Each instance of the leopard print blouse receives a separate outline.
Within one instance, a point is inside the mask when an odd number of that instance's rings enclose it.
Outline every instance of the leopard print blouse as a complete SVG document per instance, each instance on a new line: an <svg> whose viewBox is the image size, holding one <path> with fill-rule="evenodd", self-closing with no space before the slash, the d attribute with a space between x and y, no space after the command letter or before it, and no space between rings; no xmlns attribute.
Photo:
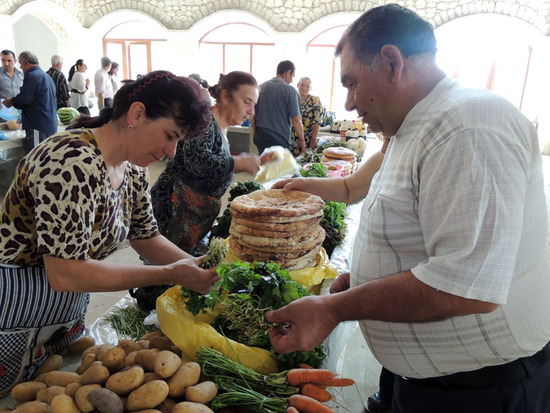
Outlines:
<svg viewBox="0 0 550 413"><path fill-rule="evenodd" d="M117 250L126 239L147 239L158 234L157 224L153 216L149 192L149 174L147 169L139 167L128 162L122 187L115 191L111 186L107 170L92 131L83 129L58 133L42 143L19 163L14 180L6 196L0 212L0 263L30 267L43 266L43 255L69 259L103 259Z"/></svg>

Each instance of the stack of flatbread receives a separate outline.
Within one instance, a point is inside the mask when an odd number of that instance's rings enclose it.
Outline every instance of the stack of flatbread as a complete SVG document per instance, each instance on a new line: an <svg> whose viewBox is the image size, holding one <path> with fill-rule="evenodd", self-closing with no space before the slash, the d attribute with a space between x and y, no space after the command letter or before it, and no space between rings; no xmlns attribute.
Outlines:
<svg viewBox="0 0 550 413"><path fill-rule="evenodd" d="M322 162L337 162L343 165L347 175L351 173L355 170L356 164L356 151L343 147L329 147L323 150ZM342 161L349 163L349 166L343 163Z"/></svg>
<svg viewBox="0 0 550 413"><path fill-rule="evenodd" d="M257 190L249 194L236 197L230 204L232 219L230 230L229 244L235 256L242 260L250 262L259 261L263 262L272 261L281 264L281 268L289 270L295 270L317 266L317 257L325 237L325 231L319 224L323 216L324 201L320 197L299 191L292 191L284 192L279 189Z"/></svg>

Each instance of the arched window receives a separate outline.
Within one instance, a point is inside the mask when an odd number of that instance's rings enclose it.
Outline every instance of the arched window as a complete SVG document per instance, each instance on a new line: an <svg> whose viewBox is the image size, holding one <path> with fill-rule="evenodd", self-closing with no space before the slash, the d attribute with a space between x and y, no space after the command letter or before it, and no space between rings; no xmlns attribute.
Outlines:
<svg viewBox="0 0 550 413"><path fill-rule="evenodd" d="M326 110L336 112L338 119L353 118L357 114L352 114L344 109L346 95L346 91L342 86L340 80L340 65L334 55L336 46L341 37L348 25L346 24L332 27L325 30L317 35L307 43L307 52L306 67L304 70L300 69L300 74L311 78L312 82L312 94L320 97L323 104Z"/></svg>
<svg viewBox="0 0 550 413"><path fill-rule="evenodd" d="M144 74L156 69L153 62L164 62L166 54L166 40L164 31L146 22L135 20L133 21L127 21L114 27L104 36L103 43L104 55L109 57L113 61L120 64L118 79L134 79L140 74Z"/></svg>
<svg viewBox="0 0 550 413"><path fill-rule="evenodd" d="M265 31L252 24L240 22L234 22L217 26L204 35L199 41L201 68L200 75L212 84L216 84L220 73L226 73L236 70L244 71L252 74L259 81L273 77L273 67L263 64L271 61L272 48L274 44Z"/></svg>

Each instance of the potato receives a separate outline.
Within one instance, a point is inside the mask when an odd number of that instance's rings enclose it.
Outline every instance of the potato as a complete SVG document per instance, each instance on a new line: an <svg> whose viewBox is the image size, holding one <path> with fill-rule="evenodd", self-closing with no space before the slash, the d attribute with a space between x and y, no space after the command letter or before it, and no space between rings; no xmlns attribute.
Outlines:
<svg viewBox="0 0 550 413"><path fill-rule="evenodd" d="M153 349L156 348L160 350L170 350L171 348L174 344L168 337L164 336L154 336L156 337L152 337L149 341L149 349Z"/></svg>
<svg viewBox="0 0 550 413"><path fill-rule="evenodd" d="M145 372L143 384L150 382L154 380L159 380L161 379L156 373L152 372L147 372L146 374Z"/></svg>
<svg viewBox="0 0 550 413"><path fill-rule="evenodd" d="M78 379L78 383L82 385L93 384L102 384L106 382L110 375L109 371L106 366L96 364L92 364Z"/></svg>
<svg viewBox="0 0 550 413"><path fill-rule="evenodd" d="M184 395L186 387L192 386L198 383L200 376L201 371L199 363L194 362L187 362L180 367L176 372L168 381L169 391L169 395L172 397L180 397Z"/></svg>
<svg viewBox="0 0 550 413"><path fill-rule="evenodd" d="M142 346L138 343L134 341L126 339L125 339L118 341L117 347L121 348L125 351L126 355L127 355L135 351L141 350Z"/></svg>
<svg viewBox="0 0 550 413"><path fill-rule="evenodd" d="M53 398L54 397L59 394L66 394L65 391L65 387L57 386L53 386L46 388L39 391L36 396L36 400L42 401L50 405Z"/></svg>
<svg viewBox="0 0 550 413"><path fill-rule="evenodd" d="M48 373L43 373L35 377L33 381L37 382L41 382L45 383L45 377L46 377Z"/></svg>
<svg viewBox="0 0 550 413"><path fill-rule="evenodd" d="M62 367L63 363L63 358L61 355L57 354L56 355L52 355L47 358L45 362L40 365L36 370L35 375L39 375L43 373L47 373L53 371L58 370Z"/></svg>
<svg viewBox="0 0 550 413"><path fill-rule="evenodd" d="M151 331L153 332L149 332L142 336L139 341L146 340L144 341L148 341L152 339L150 338L157 337L161 337L165 335L160 331Z"/></svg>
<svg viewBox="0 0 550 413"><path fill-rule="evenodd" d="M181 365L181 358L177 355L171 351L167 350L160 351L155 359L154 366L154 371L159 377L163 378L167 378L172 376L178 369Z"/></svg>
<svg viewBox="0 0 550 413"><path fill-rule="evenodd" d="M181 358L183 354L182 349L181 349L175 345L172 345L171 349L170 347L170 351L174 352L176 354Z"/></svg>
<svg viewBox="0 0 550 413"><path fill-rule="evenodd" d="M11 391L11 397L18 403L35 400L38 392L42 389L46 388L47 386L45 383L33 381L26 382L20 383L14 386Z"/></svg>
<svg viewBox="0 0 550 413"><path fill-rule="evenodd" d="M50 413L50 407L47 403L39 401L33 401L29 402L26 402L17 406L13 413Z"/></svg>
<svg viewBox="0 0 550 413"><path fill-rule="evenodd" d="M89 384L81 386L76 392L74 399L77 406L80 411L86 413L91 412L96 408L88 399L88 393L92 390L97 388L101 388L101 384Z"/></svg>
<svg viewBox="0 0 550 413"><path fill-rule="evenodd" d="M138 351L133 351L130 353L126 355L125 362L126 366L131 366L135 364L136 364L135 358L137 354Z"/></svg>
<svg viewBox="0 0 550 413"><path fill-rule="evenodd" d="M67 350L72 353L81 353L95 345L95 340L93 337L89 336L82 336L68 346L67 345Z"/></svg>
<svg viewBox="0 0 550 413"><path fill-rule="evenodd" d="M162 403L157 406L156 405L156 409L160 411L162 413L171 413L177 402L170 398L166 398Z"/></svg>
<svg viewBox="0 0 550 413"><path fill-rule="evenodd" d="M185 401L177 404L173 409L172 413L215 413L210 408L203 404L192 402Z"/></svg>
<svg viewBox="0 0 550 413"><path fill-rule="evenodd" d="M87 354L95 354L97 357L99 350L102 346L101 344L97 344L87 349L82 352L82 356L83 360L85 358Z"/></svg>
<svg viewBox="0 0 550 413"><path fill-rule="evenodd" d="M109 377L105 384L105 388L109 389L118 395L123 395L128 394L142 385L144 381L144 376L145 372L141 366L135 366L125 371L121 371L114 374Z"/></svg>
<svg viewBox="0 0 550 413"><path fill-rule="evenodd" d="M141 340L139 342L138 340L138 344L143 348L141 349L149 349L149 340Z"/></svg>
<svg viewBox="0 0 550 413"><path fill-rule="evenodd" d="M145 371L151 372L154 371L154 363L159 351L158 349L143 349L138 351L135 357L135 362L143 367Z"/></svg>
<svg viewBox="0 0 550 413"><path fill-rule="evenodd" d="M65 387L65 393L74 399L76 392L81 386L80 384L75 382L76 383L71 383Z"/></svg>
<svg viewBox="0 0 550 413"><path fill-rule="evenodd" d="M113 373L118 371L122 369L126 364L125 360L126 356L126 352L122 348L116 347L107 351L102 360L101 360L103 365L108 368L109 372Z"/></svg>
<svg viewBox="0 0 550 413"><path fill-rule="evenodd" d="M83 374L96 360L97 362L97 354L90 352L90 353L86 354L83 358L82 364L75 371L79 374Z"/></svg>
<svg viewBox="0 0 550 413"><path fill-rule="evenodd" d="M111 349L116 348L116 346L112 344L107 344L109 343L101 345L97 353L97 359L98 361L102 361L105 356Z"/></svg>
<svg viewBox="0 0 550 413"><path fill-rule="evenodd" d="M103 413L123 413L124 407L122 401L118 395L109 390L105 388L100 388L96 389L92 389L88 394L88 399L92 405L96 406L96 409Z"/></svg>
<svg viewBox="0 0 550 413"><path fill-rule="evenodd" d="M193 386L187 387L185 391L185 397L186 401L195 402L205 404L211 401L217 394L217 387L215 383L211 381L203 381Z"/></svg>
<svg viewBox="0 0 550 413"><path fill-rule="evenodd" d="M133 413L162 413L162 412L156 409L143 409L145 410L140 410Z"/></svg>
<svg viewBox="0 0 550 413"><path fill-rule="evenodd" d="M50 407L50 412L53 413L80 413L80 412L74 400L69 396L65 394L59 394L54 397L51 402Z"/></svg>
<svg viewBox="0 0 550 413"><path fill-rule="evenodd" d="M169 391L168 384L162 380L155 380L143 385L129 394L127 402L127 409L130 411L134 411L154 408L164 401L168 395Z"/></svg>
<svg viewBox="0 0 550 413"><path fill-rule="evenodd" d="M66 387L69 383L77 382L79 378L78 374L74 372L64 371L52 371L47 373L45 377L45 382L48 387L55 386L59 386Z"/></svg>

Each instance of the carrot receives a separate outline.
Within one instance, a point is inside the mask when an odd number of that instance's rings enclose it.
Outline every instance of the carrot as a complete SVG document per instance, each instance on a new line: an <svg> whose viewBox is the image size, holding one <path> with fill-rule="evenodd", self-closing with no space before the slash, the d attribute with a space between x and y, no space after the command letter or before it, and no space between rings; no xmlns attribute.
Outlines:
<svg viewBox="0 0 550 413"><path fill-rule="evenodd" d="M307 383L302 386L301 390L301 394L312 398L318 401L322 402L326 402L331 400L331 394L322 387L311 383Z"/></svg>
<svg viewBox="0 0 550 413"><path fill-rule="evenodd" d="M294 407L293 406L289 406L286 411L286 413L299 413L299 411Z"/></svg>
<svg viewBox="0 0 550 413"><path fill-rule="evenodd" d="M298 366L299 368L308 369L315 369L314 367L305 363L299 363Z"/></svg>
<svg viewBox="0 0 550 413"><path fill-rule="evenodd" d="M335 375L330 370L322 369L304 369L299 368L295 369L292 369L287 372L287 380L290 385L294 386L298 386L302 384L308 383L319 384L323 384L333 379Z"/></svg>
<svg viewBox="0 0 550 413"><path fill-rule="evenodd" d="M301 412L306 413L336 413L335 411L322 403L310 397L302 395L297 394L290 396L289 401L290 406L294 407Z"/></svg>
<svg viewBox="0 0 550 413"><path fill-rule="evenodd" d="M329 381L323 384L327 386L334 387L338 387L351 386L355 384L354 380L350 378L346 378L334 377Z"/></svg>

